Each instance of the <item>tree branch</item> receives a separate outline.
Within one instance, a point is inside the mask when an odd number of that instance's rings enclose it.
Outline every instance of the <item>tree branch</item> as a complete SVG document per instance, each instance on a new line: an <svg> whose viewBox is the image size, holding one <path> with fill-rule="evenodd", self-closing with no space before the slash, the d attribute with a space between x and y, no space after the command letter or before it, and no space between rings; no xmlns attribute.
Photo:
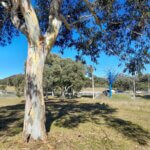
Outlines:
<svg viewBox="0 0 150 150"><path fill-rule="evenodd" d="M17 0L12 0L11 15L11 20L15 27L21 31L21 32L27 36L28 35L27 28L25 22L22 23L21 18L20 20L18 14L20 13L18 12L19 8L19 1Z"/></svg>
<svg viewBox="0 0 150 150"><path fill-rule="evenodd" d="M48 51L51 47L52 48L53 45L56 39L59 32L59 30L62 24L62 22L60 18L60 9L62 0L52 0L50 7L49 23L49 25L46 32L44 38L45 36L46 41L45 39L46 48Z"/></svg>
<svg viewBox="0 0 150 150"><path fill-rule="evenodd" d="M8 3L5 1L1 1L0 3L4 8L8 10L10 7L9 3Z"/></svg>
<svg viewBox="0 0 150 150"><path fill-rule="evenodd" d="M37 44L40 38L41 34L40 30L39 23L37 16L34 9L33 8L30 2L28 1L30 0L19 0L20 2L21 9L23 16L25 20L26 25L28 33L28 38L31 43Z"/></svg>
<svg viewBox="0 0 150 150"><path fill-rule="evenodd" d="M69 30L71 30L72 26L71 28L72 25L68 23L68 22L65 17L61 14L60 13L60 18L63 23L64 23L65 27Z"/></svg>
<svg viewBox="0 0 150 150"><path fill-rule="evenodd" d="M19 12L18 11L20 7L19 4L19 0L13 0L9 1L1 1L0 4L6 9L6 13L10 13L11 20L14 26L24 34L27 35L28 33L27 34L27 29L25 23L26 22L24 22L20 19L18 15L19 15Z"/></svg>
<svg viewBox="0 0 150 150"><path fill-rule="evenodd" d="M85 3L87 7L95 19L96 23L97 24L101 26L101 22L99 18L96 14L96 13L92 7L89 1L87 0L83 0Z"/></svg>
<svg viewBox="0 0 150 150"><path fill-rule="evenodd" d="M69 31L70 30L74 27L74 25L80 22L81 21L86 20L94 16L91 15L88 15L82 16L79 18L80 19L76 21L71 24L69 24L66 18L61 14L60 13L60 18L61 20Z"/></svg>

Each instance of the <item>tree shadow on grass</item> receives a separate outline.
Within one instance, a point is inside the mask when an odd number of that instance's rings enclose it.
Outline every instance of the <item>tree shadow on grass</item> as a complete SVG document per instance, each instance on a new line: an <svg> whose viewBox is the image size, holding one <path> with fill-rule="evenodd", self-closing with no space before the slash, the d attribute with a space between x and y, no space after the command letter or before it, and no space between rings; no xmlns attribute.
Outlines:
<svg viewBox="0 0 150 150"><path fill-rule="evenodd" d="M97 103L93 104L94 103L79 103L76 101L70 100L72 101L64 101L60 102L50 101L46 103L47 107L47 115L46 128L49 133L50 127L52 122L55 121L55 125L61 127L70 128L77 127L80 123L91 122L95 119L95 117L100 117L105 114L110 114L115 112L117 110L108 106L110 105ZM99 119L101 118L97 118Z"/></svg>
<svg viewBox="0 0 150 150"><path fill-rule="evenodd" d="M96 103L85 103L71 102L67 101L61 102L50 101L46 103L47 105L47 123L46 121L47 131L49 132L51 124L53 121L56 126L67 128L72 128L76 127L81 123L90 122L101 125L101 120L103 119L105 120L105 124L111 127L119 132L128 138L136 142L141 145L147 145L150 140L150 133L142 128L142 127L129 121L124 120L119 118L116 118L111 115L115 112L116 112L116 109L112 108L108 105L103 103L104 104Z"/></svg>
<svg viewBox="0 0 150 150"><path fill-rule="evenodd" d="M56 126L58 126L66 128L71 128L76 127L81 123L82 123L94 120L96 116L104 114L110 114L116 111L116 109L112 108L105 104L101 104L97 103L93 104L94 103L79 103L78 101L72 100L58 100L54 99L56 100L50 100L46 102L46 129L48 133L50 130L51 124L54 122ZM24 103L19 104L10 106L0 107L0 136L13 136L21 132L22 131L24 114Z"/></svg>
<svg viewBox="0 0 150 150"><path fill-rule="evenodd" d="M136 97L142 98L146 100L150 100L150 95L136 95Z"/></svg>
<svg viewBox="0 0 150 150"><path fill-rule="evenodd" d="M150 133L147 131L146 131L141 127L140 126L129 121L128 121L118 118L105 116L105 118L106 124L123 134L123 135L136 142L140 144L141 145L147 145L148 141L150 141Z"/></svg>
<svg viewBox="0 0 150 150"><path fill-rule="evenodd" d="M115 118L111 115L118 110L114 109L116 108L112 108L107 104L101 103L103 104L97 103L80 103L79 101L73 100L57 100L52 99L48 101L46 101L46 126L47 132L49 132L52 124L53 123L57 126L71 129L78 126L78 125L82 123L91 122L100 125L105 122L105 124L113 128L132 140L142 145L146 145L147 143L150 139L150 134L141 127L138 125L134 124L131 122L119 118ZM20 104L14 105L12 106L0 107L0 137L5 136L13 136L21 132L22 131L24 114L24 104L22 103Z"/></svg>
<svg viewBox="0 0 150 150"><path fill-rule="evenodd" d="M15 105L2 107L0 107L0 137L3 136L13 136L17 134L22 131L23 122L24 112L24 104L19 104Z"/></svg>

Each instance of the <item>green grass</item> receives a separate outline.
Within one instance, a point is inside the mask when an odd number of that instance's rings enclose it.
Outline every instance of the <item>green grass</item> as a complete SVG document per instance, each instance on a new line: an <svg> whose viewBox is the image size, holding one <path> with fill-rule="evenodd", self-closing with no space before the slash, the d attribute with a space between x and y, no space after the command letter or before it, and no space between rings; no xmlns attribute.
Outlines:
<svg viewBox="0 0 150 150"><path fill-rule="evenodd" d="M20 99L7 99L5 106L0 98L0 150L33 150L37 149L42 150L47 150L51 149L56 150L150 150L150 99L146 98L146 99L139 97L135 100L131 99L129 95L124 95L121 94L117 95L113 95L112 99L104 97L94 100L89 98L85 98L70 100L49 99L46 103L46 114L47 118L46 125L48 133L48 137L47 142L43 143L39 141L38 142L24 143L22 139L22 130L24 111L24 102Z"/></svg>
<svg viewBox="0 0 150 150"><path fill-rule="evenodd" d="M113 100L127 100L125 101L130 100L131 100L131 97L129 93L129 95L127 94L113 94L112 99Z"/></svg>

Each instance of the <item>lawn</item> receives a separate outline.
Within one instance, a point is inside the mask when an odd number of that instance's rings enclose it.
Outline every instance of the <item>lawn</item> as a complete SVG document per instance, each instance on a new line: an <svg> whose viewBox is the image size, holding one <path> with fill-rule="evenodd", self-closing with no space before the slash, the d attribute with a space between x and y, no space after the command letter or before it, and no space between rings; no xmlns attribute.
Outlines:
<svg viewBox="0 0 150 150"><path fill-rule="evenodd" d="M46 102L46 127L48 135L47 141L43 143L41 141L28 143L24 143L22 139L22 131L24 111L24 103L23 99L0 99L0 150L56 150L150 150L150 98L137 97L136 101L132 99L127 95L114 95L112 99L109 99L105 97L101 97L95 100L84 98L68 100L55 99L51 98Z"/></svg>

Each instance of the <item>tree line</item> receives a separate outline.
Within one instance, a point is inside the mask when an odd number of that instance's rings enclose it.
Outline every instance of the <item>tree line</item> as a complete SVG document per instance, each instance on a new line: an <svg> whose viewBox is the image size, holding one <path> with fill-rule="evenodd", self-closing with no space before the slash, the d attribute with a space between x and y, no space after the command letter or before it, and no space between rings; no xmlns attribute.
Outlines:
<svg viewBox="0 0 150 150"><path fill-rule="evenodd" d="M49 54L47 57L44 69L44 76L43 81L44 95L48 95L49 92L53 92L54 95L60 97L60 96L65 97L69 97L76 96L76 95L81 89L86 88L92 87L92 80L90 75L91 71L87 65L82 63L83 62L77 61L77 62L67 58L68 59L62 59L59 55L53 54ZM0 80L0 90L5 90L7 85L8 86L14 86L16 91L16 95L18 96L22 96L24 94L25 76L24 74L18 74L20 75L16 75ZM113 85L113 88L117 90L118 89L122 91L133 90L133 77L127 75L121 74L119 74L116 79ZM150 79L150 75L149 74L145 74L145 75L140 74L136 76L136 90L142 90L147 91L148 87L148 83ZM108 88L109 84L107 79L103 77L98 77L94 75L94 86L98 88L102 87L104 88Z"/></svg>

